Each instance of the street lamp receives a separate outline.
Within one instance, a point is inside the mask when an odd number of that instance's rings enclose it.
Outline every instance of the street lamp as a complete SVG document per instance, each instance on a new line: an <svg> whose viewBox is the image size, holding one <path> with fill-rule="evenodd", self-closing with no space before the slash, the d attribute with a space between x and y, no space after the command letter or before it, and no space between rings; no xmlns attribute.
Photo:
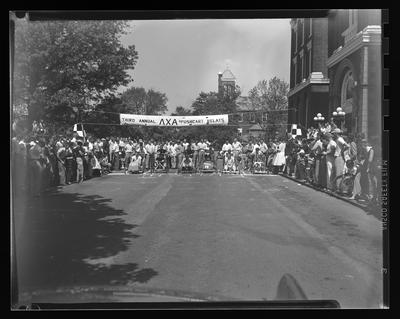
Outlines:
<svg viewBox="0 0 400 319"><path fill-rule="evenodd" d="M342 129L342 124L345 118L345 114L347 114L341 109L343 108L339 107L332 113L334 120L335 120L340 123L339 124L340 129Z"/></svg>
<svg viewBox="0 0 400 319"><path fill-rule="evenodd" d="M321 123L326 120L325 119L322 115L323 114L319 113L314 117L314 121L317 123Z"/></svg>

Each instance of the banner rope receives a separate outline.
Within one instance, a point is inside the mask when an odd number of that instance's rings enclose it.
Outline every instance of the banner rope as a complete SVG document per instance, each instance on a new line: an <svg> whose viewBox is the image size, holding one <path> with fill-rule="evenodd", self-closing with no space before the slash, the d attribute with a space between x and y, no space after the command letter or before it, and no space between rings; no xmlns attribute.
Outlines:
<svg viewBox="0 0 400 319"><path fill-rule="evenodd" d="M280 112L292 110L298 110L295 108L287 108L289 109L277 110L247 110L239 111L231 113L225 113L223 114L229 115L233 115L243 113L249 113L253 112L254 113L260 113L265 112L263 113L272 112ZM87 110L83 110L83 112L87 112L88 113L92 112L101 113L115 114L119 115L122 114L137 115L156 116L172 116L170 117L176 116L174 115L163 115L145 114L127 113L113 112L107 111ZM206 114L204 115L182 115L183 116L199 116L218 115L224 115L222 114ZM182 116L180 115L176 115L177 116Z"/></svg>

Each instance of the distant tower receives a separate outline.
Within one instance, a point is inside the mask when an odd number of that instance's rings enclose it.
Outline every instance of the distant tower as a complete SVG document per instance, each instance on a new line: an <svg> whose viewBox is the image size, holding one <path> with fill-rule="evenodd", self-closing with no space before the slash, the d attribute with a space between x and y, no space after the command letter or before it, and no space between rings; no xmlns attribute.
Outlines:
<svg viewBox="0 0 400 319"><path fill-rule="evenodd" d="M218 75L218 93L228 94L233 91L234 91L236 83L236 79L232 72L227 68L224 72L219 72Z"/></svg>

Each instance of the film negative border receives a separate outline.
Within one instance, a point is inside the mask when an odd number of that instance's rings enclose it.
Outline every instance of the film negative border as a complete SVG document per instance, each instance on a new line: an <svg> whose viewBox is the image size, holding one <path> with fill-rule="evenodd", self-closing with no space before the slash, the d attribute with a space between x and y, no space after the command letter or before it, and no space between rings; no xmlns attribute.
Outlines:
<svg viewBox="0 0 400 319"><path fill-rule="evenodd" d="M390 296L389 289L390 278L389 273L389 220L389 198L388 194L389 182L389 116L390 111L389 107L390 103L389 95L390 91L389 81L390 69L389 61L390 55L389 22L389 9L382 9L381 13L382 29L382 109L382 144L381 151L382 149L381 182L381 211L383 252L383 262L382 266L383 284L383 308L389 308L389 300Z"/></svg>

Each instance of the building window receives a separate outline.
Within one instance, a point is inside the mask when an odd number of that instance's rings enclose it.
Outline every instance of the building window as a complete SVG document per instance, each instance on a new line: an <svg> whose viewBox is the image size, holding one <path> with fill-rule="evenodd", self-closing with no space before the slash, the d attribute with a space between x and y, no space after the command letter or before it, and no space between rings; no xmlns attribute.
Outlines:
<svg viewBox="0 0 400 319"><path fill-rule="evenodd" d="M300 69L301 67L300 71L301 69L300 74L300 82L303 81L304 77L305 77L304 70L304 58L303 55L300 59Z"/></svg>
<svg viewBox="0 0 400 319"><path fill-rule="evenodd" d="M352 112L353 114L353 97L355 84L352 71L348 70L344 75L341 90L341 106L343 110L346 114L345 118L345 122L344 124L347 131L347 132L351 132L352 130L352 126L354 126Z"/></svg>
<svg viewBox="0 0 400 319"><path fill-rule="evenodd" d="M306 42L309 38L310 34L310 22L309 24L310 19L305 19L304 26L305 31L304 32L304 36Z"/></svg>
<svg viewBox="0 0 400 319"><path fill-rule="evenodd" d="M263 112L262 115L262 120L263 122L267 122L268 114L267 116L268 113L267 112Z"/></svg>
<svg viewBox="0 0 400 319"><path fill-rule="evenodd" d="M307 78L308 78L309 74L309 54L310 54L309 50L306 50L305 52L305 56L304 61L305 59L304 77Z"/></svg>
<svg viewBox="0 0 400 319"><path fill-rule="evenodd" d="M313 22L311 17L309 20L309 35L311 38L312 34L312 24Z"/></svg>
<svg viewBox="0 0 400 319"><path fill-rule="evenodd" d="M305 31L305 19L303 19L302 22L302 31L301 44L304 45Z"/></svg>
<svg viewBox="0 0 400 319"><path fill-rule="evenodd" d="M301 19L298 20L297 28L297 32L298 36L297 39L297 47L299 50L300 46L304 43L303 35L304 37L303 30L303 24Z"/></svg>
<svg viewBox="0 0 400 319"><path fill-rule="evenodd" d="M312 53L311 48L308 52L309 66L308 64L309 74L313 73L312 72Z"/></svg>
<svg viewBox="0 0 400 319"><path fill-rule="evenodd" d="M293 59L292 61L291 78L291 83L292 85L290 86L294 87L296 83L296 59Z"/></svg>
<svg viewBox="0 0 400 319"><path fill-rule="evenodd" d="M292 36L291 48L292 52L292 56L294 56L296 52L296 33L294 29L292 29L292 33L291 38Z"/></svg>

